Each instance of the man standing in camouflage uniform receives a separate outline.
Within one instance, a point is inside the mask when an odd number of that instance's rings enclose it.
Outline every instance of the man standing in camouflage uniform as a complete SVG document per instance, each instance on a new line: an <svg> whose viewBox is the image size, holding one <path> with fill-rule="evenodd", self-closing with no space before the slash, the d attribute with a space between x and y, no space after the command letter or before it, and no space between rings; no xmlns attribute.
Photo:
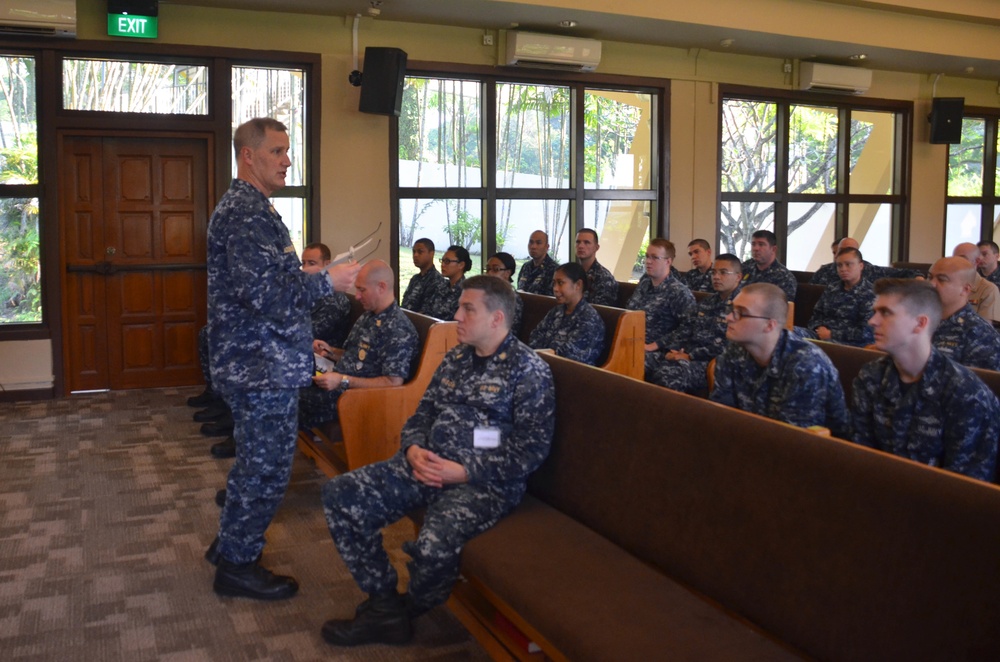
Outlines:
<svg viewBox="0 0 1000 662"><path fill-rule="evenodd" d="M419 269L419 273L412 276L404 294L400 305L408 310L424 314L430 314L431 307L437 291L444 286L443 277L434 266L435 246L432 240L428 238L420 238L415 241L412 247L412 257L414 265Z"/></svg>
<svg viewBox="0 0 1000 662"><path fill-rule="evenodd" d="M835 264L839 275L839 281L826 287L815 306L807 328L797 328L801 335L826 341L856 346L865 346L873 342L873 331L868 324L875 296L872 284L863 279L863 256L856 248L844 248L839 251Z"/></svg>
<svg viewBox="0 0 1000 662"><path fill-rule="evenodd" d="M977 244L979 251L978 270L980 275L999 287L1000 287L1000 267L998 267L998 258L1000 258L1000 246L993 241L985 240Z"/></svg>
<svg viewBox="0 0 1000 662"><path fill-rule="evenodd" d="M948 257L940 259L932 265L928 277L941 299L943 318L933 333L932 344L947 357L965 366L1000 371L1000 334L991 324L976 313L968 301L976 274L971 264L963 257Z"/></svg>
<svg viewBox="0 0 1000 662"><path fill-rule="evenodd" d="M783 328L789 309L784 294L777 286L767 283L744 285L742 292L734 299L732 309L727 318L727 337L731 342L717 360L714 387L710 395L711 400L733 407L801 427L821 426L829 429L833 436L848 438L849 427L844 395L837 371L825 353L815 345Z"/></svg>
<svg viewBox="0 0 1000 662"><path fill-rule="evenodd" d="M692 264L692 269L684 274L682 279L692 292L714 292L713 283L713 278L710 272L713 264L711 247L705 239L695 239L688 243L688 254Z"/></svg>
<svg viewBox="0 0 1000 662"><path fill-rule="evenodd" d="M741 289L741 264L737 256L727 253L719 256L710 270L715 292L710 296L699 299L691 316L683 321L669 336L664 351L646 353L646 381L680 391L690 393L707 392L707 367L709 362L723 351L726 345L726 318L734 299Z"/></svg>
<svg viewBox="0 0 1000 662"><path fill-rule="evenodd" d="M358 275L355 286L357 299L366 312L354 324L341 352L320 341L313 344L315 352L336 360L336 370L313 376L314 386L301 389L299 403L299 424L309 428L337 418L337 403L341 395L349 389L400 386L410 376L418 351L418 336L414 325L394 300L394 272L384 261L375 260L366 264Z"/></svg>
<svg viewBox="0 0 1000 662"><path fill-rule="evenodd" d="M322 628L322 637L331 644L347 646L368 643L404 643L412 637L411 618L446 601L458 576L459 556L464 544L506 515L523 499L527 478L548 455L554 429L554 385L549 367L532 350L508 333L516 294L500 279L479 275L466 280L456 316L460 344L445 355L415 413L403 427L400 450L393 458L334 478L323 489L323 504L331 533L340 554L367 599L357 609L353 618L329 620ZM417 540L403 545L409 557L410 592L404 597L397 594L397 576L382 545L381 528L419 507L427 508Z"/></svg>
<svg viewBox="0 0 1000 662"><path fill-rule="evenodd" d="M794 302L797 290L797 282L795 277L784 265L777 261L777 238L773 232L766 230L760 230L752 234L751 249L751 259L744 262L742 266L744 275L743 280L744 285L754 283L770 283L779 287L785 294L789 302Z"/></svg>
<svg viewBox="0 0 1000 662"><path fill-rule="evenodd" d="M552 295L552 279L558 264L548 255L549 243L547 234L540 230L536 230L529 236L528 252L531 259L523 264L519 272L517 289L527 292L548 296Z"/></svg>
<svg viewBox="0 0 1000 662"><path fill-rule="evenodd" d="M875 284L876 299L871 323L874 327L876 347L889 355L863 366L853 384L851 411L854 441L869 447L985 481L991 481L995 474L997 458L997 440L1000 433L1000 403L990 389L971 371L948 358L931 344L935 327L942 314L941 302L932 285L922 281L884 278Z"/></svg>
<svg viewBox="0 0 1000 662"><path fill-rule="evenodd" d="M212 381L233 411L238 454L228 477L226 501L221 513L219 533L205 557L218 564L213 588L218 594L276 600L294 595L298 585L292 577L276 576L258 564L267 528L287 487L297 435L296 423L298 388L308 384L312 368L310 311L317 301L337 289L348 289L358 271L357 265L342 265L314 274L304 273L287 229L267 198L285 185L289 144L286 126L270 118L257 118L241 125L233 136L238 175L214 211L208 229L208 339Z"/></svg>
<svg viewBox="0 0 1000 662"><path fill-rule="evenodd" d="M675 254L675 248L671 241L661 238L655 238L648 245L645 257L646 272L639 281L626 306L629 310L644 310L646 319L645 352L655 352L666 348L665 344L668 340L668 336L695 305L693 294L677 277L671 275L670 271Z"/></svg>
<svg viewBox="0 0 1000 662"><path fill-rule="evenodd" d="M577 260L585 271L588 282L588 287L585 291L585 298L590 304L595 305L617 306L619 286L613 274L596 260L596 254L600 248L596 231L592 229L586 228L579 231L576 236L575 244Z"/></svg>

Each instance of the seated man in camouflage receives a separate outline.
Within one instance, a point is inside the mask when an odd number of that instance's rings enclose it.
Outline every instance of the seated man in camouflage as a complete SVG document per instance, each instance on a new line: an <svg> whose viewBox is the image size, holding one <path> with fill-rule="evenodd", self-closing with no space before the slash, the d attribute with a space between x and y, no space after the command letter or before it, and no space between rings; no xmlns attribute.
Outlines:
<svg viewBox="0 0 1000 662"><path fill-rule="evenodd" d="M836 266L836 257L840 249L849 248L859 249L860 245L856 239L849 237L845 237L834 245L833 251L834 255L834 262L822 265L812 276L810 283L827 286L840 282ZM878 266L863 260L862 278L872 284L880 278L915 278L924 274L912 269L905 269L888 266Z"/></svg>
<svg viewBox="0 0 1000 662"><path fill-rule="evenodd" d="M976 275L974 267L963 257L946 257L939 260L932 265L927 278L937 291L942 303L942 319L933 334L932 342L945 356L965 366L1000 371L1000 333L987 321L977 314L969 303L969 299Z"/></svg>
<svg viewBox="0 0 1000 662"><path fill-rule="evenodd" d="M806 328L799 327L795 330L805 337L855 346L865 346L873 342L873 332L868 324L875 296L872 284L863 279L863 256L857 248L843 248L838 253L835 263L839 277L837 282L827 286L817 302Z"/></svg>
<svg viewBox="0 0 1000 662"><path fill-rule="evenodd" d="M314 386L300 389L299 408L299 426L311 427L337 418L336 405L341 394L350 388L368 388L401 385L409 376L418 352L418 335L412 323L395 302L393 286L394 276L391 268L379 259L366 264L359 273L355 285L357 299L366 311L354 324L342 351L334 349L322 341L314 342L314 349L336 360L335 370L317 375L313 378Z"/></svg>
<svg viewBox="0 0 1000 662"><path fill-rule="evenodd" d="M654 238L649 244L646 251L645 262L646 273L641 277L626 306L629 310L644 310L646 323L645 346L646 352L657 352L666 349L665 344L670 334L688 314L695 304L694 296L678 277L671 273L672 263L676 253L674 243L662 238Z"/></svg>
<svg viewBox="0 0 1000 662"><path fill-rule="evenodd" d="M350 320L351 304L346 294L342 292L336 292L319 300L311 312L314 339L320 339L335 348L343 345L350 328ZM322 243L314 243L306 246L302 253L303 271L310 273L317 273L329 265L332 259L329 247Z"/></svg>
<svg viewBox="0 0 1000 662"><path fill-rule="evenodd" d="M578 262L585 270L588 284L585 294L586 300L593 305L617 306L619 284L611 272L597 261L596 255L600 248L597 232L589 228L584 228L577 233L575 242L576 254Z"/></svg>
<svg viewBox="0 0 1000 662"><path fill-rule="evenodd" d="M871 323L875 331L875 346L889 355L863 366L853 384L851 410L853 440L857 443L926 464L987 481L992 481L996 468L998 435L1000 431L1000 403L990 389L971 371L948 358L932 344L932 337L942 314L941 302L932 285L924 281L882 278L875 285L876 299Z"/></svg>
<svg viewBox="0 0 1000 662"><path fill-rule="evenodd" d="M517 289L531 293L548 296L552 295L552 279L558 264L548 253L549 249L549 239L547 233L537 229L529 235L528 251L530 259L522 264L517 280Z"/></svg>
<svg viewBox="0 0 1000 662"><path fill-rule="evenodd" d="M726 345L726 316L741 288L741 263L734 254L721 254L710 271L715 292L710 296L699 299L692 315L684 320L669 336L664 351L646 353L646 381L687 393L707 392L708 384L706 371L709 362L723 351Z"/></svg>
<svg viewBox="0 0 1000 662"><path fill-rule="evenodd" d="M713 279L711 272L713 265L711 245L705 239L695 239L688 243L688 255L691 261L692 269L685 273L681 280L694 292L714 292Z"/></svg>
<svg viewBox="0 0 1000 662"><path fill-rule="evenodd" d="M504 281L478 275L465 281L456 318L460 345L450 350L435 373L417 409L402 430L400 451L392 458L334 478L323 487L324 510L337 550L361 589L369 595L350 618L329 620L322 628L322 636L328 643L344 646L372 643L404 643L412 639L412 618L446 601L458 576L460 551L466 542L495 524L522 500L528 477L548 455L554 430L555 398L552 374L544 360L508 332L516 295ZM405 543L410 579L408 595L397 594L397 576L382 545L381 528L420 507L427 509L416 541Z"/></svg>
<svg viewBox="0 0 1000 662"><path fill-rule="evenodd" d="M444 278L436 268L434 264L435 254L435 246L432 240L428 238L420 238L415 241L412 247L412 260L419 272L411 277L401 301L401 307L423 314L430 314L435 294L443 285Z"/></svg>
<svg viewBox="0 0 1000 662"><path fill-rule="evenodd" d="M778 251L776 234L768 230L758 230L752 234L751 247L751 258L742 264L744 285L754 283L772 283L784 291L788 301L794 301L797 290L797 281L794 275L782 264L777 259Z"/></svg>
<svg viewBox="0 0 1000 662"><path fill-rule="evenodd" d="M727 337L731 342L717 360L714 387L710 395L711 400L733 407L801 427L819 426L829 429L833 436L848 438L849 426L844 394L837 371L825 353L815 345L786 330L784 325L788 312L788 305L783 292L777 286L767 283L743 285L743 290L735 299L727 320Z"/></svg>

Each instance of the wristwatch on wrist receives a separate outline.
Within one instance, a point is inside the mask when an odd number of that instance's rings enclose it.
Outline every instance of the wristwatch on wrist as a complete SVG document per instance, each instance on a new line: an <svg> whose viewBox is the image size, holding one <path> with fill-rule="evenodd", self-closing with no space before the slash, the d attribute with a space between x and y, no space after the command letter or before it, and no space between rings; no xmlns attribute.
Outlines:
<svg viewBox="0 0 1000 662"><path fill-rule="evenodd" d="M344 390L348 390L350 387L350 377L346 375L342 376L341 384Z"/></svg>

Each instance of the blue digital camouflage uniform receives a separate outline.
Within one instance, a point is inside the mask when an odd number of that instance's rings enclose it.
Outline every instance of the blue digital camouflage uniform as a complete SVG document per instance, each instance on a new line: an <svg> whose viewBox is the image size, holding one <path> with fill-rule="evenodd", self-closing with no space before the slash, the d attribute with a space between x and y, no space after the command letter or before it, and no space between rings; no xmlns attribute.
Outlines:
<svg viewBox="0 0 1000 662"><path fill-rule="evenodd" d="M586 300L581 300L572 313L566 314L566 304L559 304L549 310L545 316L531 332L528 345L535 349L552 349L557 355L594 366L603 352L605 341L605 326L600 316Z"/></svg>
<svg viewBox="0 0 1000 662"><path fill-rule="evenodd" d="M290 473L297 432L296 413L299 387L309 385L313 367L311 311L318 299L333 292L326 273L305 274L285 225L266 197L248 182L237 179L218 203L208 228L208 344L213 387L221 393L234 414L237 456L227 480L227 498L220 517L219 553L232 563L247 563L257 558L264 544L264 533L285 492Z"/></svg>
<svg viewBox="0 0 1000 662"><path fill-rule="evenodd" d="M644 274L639 281L626 305L628 310L644 310L646 321L646 343L657 343L662 347L661 341L666 342L667 335L676 328L681 321L695 305L695 299L690 290L677 277L669 276L662 281L659 286L654 286L650 277Z"/></svg>
<svg viewBox="0 0 1000 662"><path fill-rule="evenodd" d="M442 277L425 308L424 314L442 320L448 321L453 319L458 308L464 280L464 275L453 287L447 278Z"/></svg>
<svg viewBox="0 0 1000 662"><path fill-rule="evenodd" d="M724 300L718 293L699 299L691 313L670 335L660 351L646 353L645 378L649 382L687 393L707 392L707 366L710 361L722 353L726 346L726 316L731 309L733 300L743 287L738 285ZM669 350L682 350L690 356L690 360L668 360L664 357Z"/></svg>
<svg viewBox="0 0 1000 662"><path fill-rule="evenodd" d="M459 555L465 543L497 522L520 502L525 492L527 478L548 455L554 430L555 402L553 379L546 362L510 334L491 357L477 358L468 344L452 348L437 369L417 409L402 430L400 451L388 461L370 465L334 478L322 488L324 508L331 534L340 554L362 591L370 595L395 590L398 578L383 547L380 529L419 507L426 506L425 520L415 541L406 543L402 549L411 557L409 595L416 607L428 609L446 601L458 576ZM437 488L426 486L414 479L405 452L414 444L464 466L469 482ZM474 448L472 431L479 425L500 429L500 445L497 449Z"/></svg>
<svg viewBox="0 0 1000 662"><path fill-rule="evenodd" d="M991 323L980 317L971 305L967 304L951 316L941 321L933 336L933 345L947 357L965 366L994 370L1000 370L1000 335Z"/></svg>
<svg viewBox="0 0 1000 662"><path fill-rule="evenodd" d="M412 276L401 301L401 307L416 312L433 316L429 311L438 290L445 285L446 279L439 273L435 267L431 266L426 273Z"/></svg>
<svg viewBox="0 0 1000 662"><path fill-rule="evenodd" d="M418 351L418 335L412 322L394 301L389 307L377 314L367 310L354 324L344 346L344 353L336 365L335 372L352 377L397 377L407 380L411 373ZM311 427L337 418L337 402L345 389L326 390L313 385L300 390L299 411L299 422L301 426Z"/></svg>
<svg viewBox="0 0 1000 662"><path fill-rule="evenodd" d="M797 289L797 281L795 275L783 265L776 260L766 270L761 270L751 258L742 264L743 277L742 281L744 285L761 282L774 284L784 291L789 302L794 302Z"/></svg>
<svg viewBox="0 0 1000 662"><path fill-rule="evenodd" d="M992 272L992 273L988 275L984 274L980 269L979 271L980 275L987 279L987 280L1000 287L1000 266Z"/></svg>
<svg viewBox="0 0 1000 662"><path fill-rule="evenodd" d="M199 364L207 387L211 385L211 380L210 365L208 343L208 327L207 324L199 330L198 341L198 348Z"/></svg>
<svg viewBox="0 0 1000 662"><path fill-rule="evenodd" d="M830 342L856 346L865 346L874 342L874 329L867 324L873 313L872 309L876 296L871 283L863 279L854 287L848 290L842 281L827 286L817 302L803 335L818 339L816 329L824 325L831 333Z"/></svg>
<svg viewBox="0 0 1000 662"><path fill-rule="evenodd" d="M588 288L584 295L587 301L594 305L617 306L619 284L612 273L595 259L590 269L585 272L588 280Z"/></svg>
<svg viewBox="0 0 1000 662"><path fill-rule="evenodd" d="M760 367L743 347L731 342L717 360L715 371L715 384L710 396L711 400L733 407L801 427L820 426L828 428L835 437L848 438L849 423L844 394L837 371L826 354L817 346L782 329L780 338L768 366Z"/></svg>
<svg viewBox="0 0 1000 662"><path fill-rule="evenodd" d="M988 481L994 478L997 459L997 441L1000 434L1000 403L990 389L972 372L935 349L931 354L920 380L912 385L903 385L891 357L886 356L863 366L853 383L851 412L854 442L919 462Z"/></svg>
<svg viewBox="0 0 1000 662"><path fill-rule="evenodd" d="M342 347L350 328L351 303L346 294L336 292L331 295L323 298L316 304L311 312L313 338L322 340L332 347Z"/></svg>
<svg viewBox="0 0 1000 662"><path fill-rule="evenodd" d="M866 260L863 261L862 279L872 283L881 278L914 278L922 274L916 270L874 265ZM841 281L837 271L835 263L831 262L823 265L814 273L810 280L810 284L817 284L827 286Z"/></svg>
<svg viewBox="0 0 1000 662"><path fill-rule="evenodd" d="M552 287L554 274L559 265L546 253L541 264L536 267L533 260L529 260L523 264L519 272L517 284L517 289L536 294L551 296L553 291Z"/></svg>
<svg viewBox="0 0 1000 662"><path fill-rule="evenodd" d="M694 292L707 292L711 293L715 291L712 284L712 277L708 269L703 272L696 268L686 272L682 277L682 281Z"/></svg>

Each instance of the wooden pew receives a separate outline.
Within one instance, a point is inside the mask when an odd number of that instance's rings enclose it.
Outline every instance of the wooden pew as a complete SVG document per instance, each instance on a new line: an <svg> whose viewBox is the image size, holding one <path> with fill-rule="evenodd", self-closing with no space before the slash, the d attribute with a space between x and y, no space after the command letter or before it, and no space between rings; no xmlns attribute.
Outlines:
<svg viewBox="0 0 1000 662"><path fill-rule="evenodd" d="M551 454L529 483L529 494L515 512L465 545L461 581L448 604L497 659L534 659L521 649L525 638L541 647L538 659L568 660L647 659L738 660L822 659L867 660L1000 659L1000 628L996 628L1000 590L1000 489L984 483L562 359L544 355L555 376L557 425ZM513 624L524 636L510 636L509 626Z"/></svg>
<svg viewBox="0 0 1000 662"><path fill-rule="evenodd" d="M605 348L596 365L600 368L639 379L643 379L644 367L645 315L640 311L631 311L620 308L598 305L593 308L598 312L605 326ZM517 291L524 304L520 339L526 343L532 331L550 309L557 305L554 297Z"/></svg>
<svg viewBox="0 0 1000 662"><path fill-rule="evenodd" d="M325 474L332 475L391 457L399 448L400 432L407 418L413 414L434 372L447 352L457 344L457 321L444 322L428 316L403 310L417 329L421 350L412 378L401 386L365 389L351 389L342 394L338 403L339 422L325 425L311 431L300 431L298 445L302 452L313 459Z"/></svg>

